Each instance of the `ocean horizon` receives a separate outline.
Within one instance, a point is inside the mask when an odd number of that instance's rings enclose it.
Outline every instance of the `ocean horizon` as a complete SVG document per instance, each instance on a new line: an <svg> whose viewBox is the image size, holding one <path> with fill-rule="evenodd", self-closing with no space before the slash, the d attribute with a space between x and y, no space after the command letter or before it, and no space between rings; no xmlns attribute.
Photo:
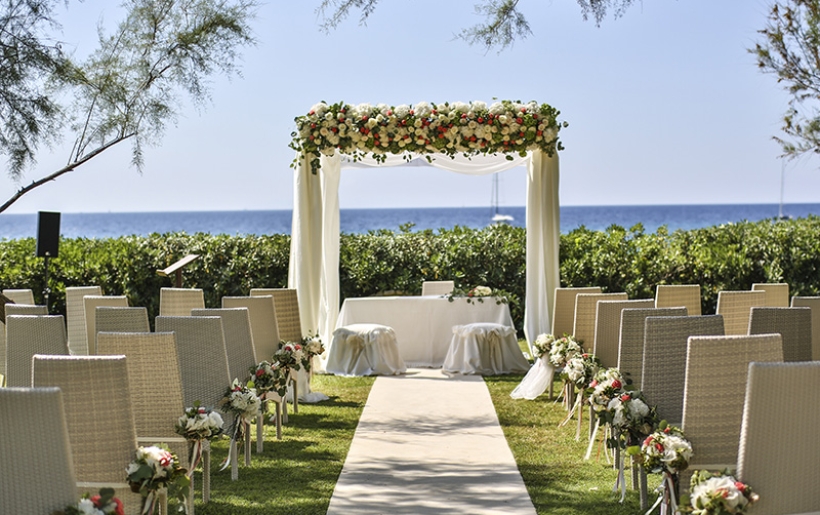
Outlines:
<svg viewBox="0 0 820 515"><path fill-rule="evenodd" d="M60 236L67 238L102 238L175 232L244 235L291 234L292 210L249 210L244 211L141 212L137 213L61 213ZM640 222L646 231L653 232L665 225L670 232L679 229L686 230L744 221L755 221L778 218L780 208L779 204L719 204L711 205L564 206L560 208L561 232L565 233L582 226L592 230L603 230L614 224L629 229ZM401 227L412 223L411 230L444 229L460 226L478 229L490 225L495 212L487 207L341 209L340 224L342 233L363 233L384 229L398 231ZM0 214L0 239L16 239L37 236L37 214ZM783 217L802 218L811 215L820 215L820 204L783 204ZM525 227L526 207L502 207L497 212L512 217L508 223L514 226Z"/></svg>

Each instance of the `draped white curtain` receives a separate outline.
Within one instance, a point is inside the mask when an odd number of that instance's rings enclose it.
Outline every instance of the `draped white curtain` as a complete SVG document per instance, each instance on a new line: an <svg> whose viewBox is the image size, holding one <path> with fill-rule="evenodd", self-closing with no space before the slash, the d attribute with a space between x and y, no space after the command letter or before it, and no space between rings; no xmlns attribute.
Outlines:
<svg viewBox="0 0 820 515"><path fill-rule="evenodd" d="M389 155L383 164L369 157L354 162L337 154L320 158L321 168L316 175L311 172L309 159L303 157L299 167L295 170L293 214L288 286L298 290L303 335L318 332L324 342L330 342L340 309L339 276L339 186L342 168L370 166L427 165L463 174L481 175L500 172L517 166L526 165L528 170L526 221L527 232L526 261L527 270L524 327L525 335L530 345L539 334L549 332L554 288L559 287L559 271L558 250L560 232L559 201L559 169L557 152L551 157L540 151L533 151L522 157L515 155L511 161L504 155L477 156L469 159L459 155L454 160L447 156L431 156L432 163L423 156L416 157L409 162L402 156Z"/></svg>

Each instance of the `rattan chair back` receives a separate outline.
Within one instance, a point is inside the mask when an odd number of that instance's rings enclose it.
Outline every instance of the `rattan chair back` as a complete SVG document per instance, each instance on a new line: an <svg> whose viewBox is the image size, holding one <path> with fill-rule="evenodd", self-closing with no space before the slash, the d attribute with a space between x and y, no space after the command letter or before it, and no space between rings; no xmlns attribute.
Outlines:
<svg viewBox="0 0 820 515"><path fill-rule="evenodd" d="M689 462L689 469L722 470L726 468L735 469L737 464L737 453L741 427L743 407L749 362L782 362L782 346L780 334L745 336L692 336L688 340L682 426L687 438L696 450Z"/></svg>
<svg viewBox="0 0 820 515"><path fill-rule="evenodd" d="M99 296L103 294L100 286L83 286L79 287L66 287L66 305L67 333L69 350L72 355L89 355L89 345L87 339L87 328L85 316L85 307L83 299L86 295L92 295Z"/></svg>
<svg viewBox="0 0 820 515"><path fill-rule="evenodd" d="M191 316L191 309L205 309L204 292L202 289L191 288L161 288L160 293L160 301L159 316Z"/></svg>
<svg viewBox="0 0 820 515"><path fill-rule="evenodd" d="M36 354L68 355L64 317L60 315L12 315L6 317L6 361L5 374L7 386L28 387L32 386L32 375L31 366L32 356Z"/></svg>
<svg viewBox="0 0 820 515"><path fill-rule="evenodd" d="M788 283L754 283L751 289L754 291L764 291L766 294L766 307L789 307L789 302L790 296Z"/></svg>
<svg viewBox="0 0 820 515"><path fill-rule="evenodd" d="M453 292L455 285L454 281L422 281L422 289L421 296L434 295L447 295Z"/></svg>
<svg viewBox="0 0 820 515"><path fill-rule="evenodd" d="M711 336L724 335L723 318L719 315L668 317L648 317L646 321L641 388L650 405L655 405L658 416L674 425L680 425L682 420L684 388L686 369L686 360L688 340L690 336Z"/></svg>
<svg viewBox="0 0 820 515"><path fill-rule="evenodd" d="M155 320L157 332L174 332L185 406L192 406L199 401L203 406L214 407L221 400L231 383L230 373L228 367L228 359L225 347L221 317L209 316L166 317L160 316Z"/></svg>
<svg viewBox="0 0 820 515"><path fill-rule="evenodd" d="M0 470L4 471L0 487L0 514L48 514L63 510L69 505L77 503L79 497L77 493L62 394L58 388L0 388Z"/></svg>
<svg viewBox="0 0 820 515"><path fill-rule="evenodd" d="M5 307L6 316L15 315L48 315L47 307L43 305L8 304Z"/></svg>
<svg viewBox="0 0 820 515"><path fill-rule="evenodd" d="M576 298L578 294L589 294L602 293L601 287L569 287L567 288L555 288L551 328L551 332L554 336L559 337L566 335L572 335L574 329L575 319L575 312Z"/></svg>
<svg viewBox="0 0 820 515"><path fill-rule="evenodd" d="M820 296L796 296L792 298L791 307L807 307L811 308L812 346L812 361L820 361Z"/></svg>
<svg viewBox="0 0 820 515"><path fill-rule="evenodd" d="M34 305L35 303L33 292L31 289L3 289L2 294L14 302L14 303L19 304Z"/></svg>
<svg viewBox="0 0 820 515"><path fill-rule="evenodd" d="M766 304L766 292L762 291L719 291L716 309L716 314L724 316L725 335L743 335L748 334L750 311L752 307L764 307Z"/></svg>
<svg viewBox="0 0 820 515"><path fill-rule="evenodd" d="M222 297L222 308L247 308L250 319L250 325L253 343L257 360L271 360L274 353L278 350L279 336L273 297L269 295L267 296L235 297Z"/></svg>
<svg viewBox="0 0 820 515"><path fill-rule="evenodd" d="M128 301L126 296L107 296L85 295L83 299L85 314L88 348L88 354L93 355L97 354L96 349L96 308L104 306L119 307L128 307Z"/></svg>
<svg viewBox="0 0 820 515"><path fill-rule="evenodd" d="M244 383L249 378L249 369L258 363L254 349L249 316L247 308L219 308L215 309L192 309L192 316L218 316L222 318L222 322L225 346L227 354L230 377Z"/></svg>
<svg viewBox="0 0 820 515"><path fill-rule="evenodd" d="M751 363L749 370L741 433L738 461L738 479L750 485L759 496L759 501L752 507L753 512L770 515L820 513L820 474L816 473L817 459L820 454L820 440L817 436L817 429L820 425L820 396L805 393L820 391L820 362L802 362L798 363Z"/></svg>
<svg viewBox="0 0 820 515"><path fill-rule="evenodd" d="M150 327L147 308L143 307L127 307L105 306L98 306L95 310L95 330L98 336L100 332L150 332Z"/></svg>
<svg viewBox="0 0 820 515"><path fill-rule="evenodd" d="M783 360L787 362L806 361L812 361L812 311L810 307L776 308L764 308L756 307L751 309L751 315L749 327L749 334L755 334L778 333L782 336Z"/></svg>
<svg viewBox="0 0 820 515"><path fill-rule="evenodd" d="M271 295L274 301L279 337L282 341L300 342L304 335L300 316L297 289L272 289L251 289L251 296L262 295Z"/></svg>
<svg viewBox="0 0 820 515"><path fill-rule="evenodd" d="M628 297L626 293L605 293L595 294L581 293L576 296L576 303L574 321L574 325L572 334L585 350L589 351L593 348L595 341L597 306L598 302L606 300L611 301L626 301Z"/></svg>
<svg viewBox="0 0 820 515"><path fill-rule="evenodd" d="M100 484L114 488L117 496L128 506L139 502L139 494L133 494L125 480L124 468L132 461L137 446L125 356L57 356L35 355L33 359L33 386L38 387L58 387L62 390L70 444L78 486L83 491L98 489Z"/></svg>
<svg viewBox="0 0 820 515"><path fill-rule="evenodd" d="M655 304L655 308L682 307L686 307L689 315L694 316L698 316L702 314L701 299L701 288L699 284L693 284L689 285L657 285L656 289Z"/></svg>
<svg viewBox="0 0 820 515"><path fill-rule="evenodd" d="M650 299L628 300L623 301L613 300L605 300L599 301L597 306L595 338L592 353L599 358L604 367L616 367L618 363L620 337L621 313L624 309L651 309L654 305L654 300Z"/></svg>
<svg viewBox="0 0 820 515"><path fill-rule="evenodd" d="M618 367L622 374L636 386L640 387L642 379L644 338L645 334L645 321L648 316L687 316L687 310L683 306L673 308L623 309L621 315L621 330L619 342Z"/></svg>
<svg viewBox="0 0 820 515"><path fill-rule="evenodd" d="M154 445L165 442L183 463L187 463L187 441L174 431L174 424L184 411L182 388L174 333L126 332L107 332L99 331L97 335L98 355L126 355L132 409L134 414L136 436L141 445Z"/></svg>

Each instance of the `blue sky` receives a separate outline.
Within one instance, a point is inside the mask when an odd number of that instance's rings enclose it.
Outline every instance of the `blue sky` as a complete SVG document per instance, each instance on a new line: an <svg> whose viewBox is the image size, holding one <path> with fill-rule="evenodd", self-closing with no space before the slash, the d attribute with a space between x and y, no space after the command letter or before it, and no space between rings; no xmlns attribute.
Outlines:
<svg viewBox="0 0 820 515"><path fill-rule="evenodd" d="M365 27L352 17L328 35L319 30L315 9L320 0L271 0L261 7L254 28L260 44L244 53L243 78L213 82L211 105L201 112L185 105L178 123L169 125L161 145L147 149L142 175L129 165L129 148L114 149L73 173L26 195L8 213L50 210L68 212L288 209L292 208L292 152L288 147L294 119L320 100L393 104L504 99L545 102L557 107L570 126L562 131L560 199L564 205L641 204L778 203L780 195L779 147L770 137L777 134L788 97L772 76L759 73L749 49L766 21L767 1L757 0L643 0L629 9L621 19L606 19L600 28L582 20L576 0L525 0L520 3L534 34L500 54L453 40L453 34L478 20L473 11L474 0L383 0ZM339 199L343 208L490 205L491 177L471 177L425 168L344 171ZM72 3L62 16L65 40L81 55L91 50L96 22L112 28L119 16L110 0L87 0ZM805 159L787 164L784 199L786 203L820 202L818 162ZM525 204L524 171L514 169L501 175L501 204ZM71 142L40 153L38 166L28 171L23 184L64 165ZM9 178L1 178L0 197L8 198L16 187Z"/></svg>

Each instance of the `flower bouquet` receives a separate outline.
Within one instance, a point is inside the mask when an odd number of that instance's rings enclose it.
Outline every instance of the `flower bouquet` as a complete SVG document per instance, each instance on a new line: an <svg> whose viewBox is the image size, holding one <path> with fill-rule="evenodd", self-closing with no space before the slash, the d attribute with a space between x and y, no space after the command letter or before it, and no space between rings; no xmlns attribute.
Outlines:
<svg viewBox="0 0 820 515"><path fill-rule="evenodd" d="M588 385L585 392L587 397L592 411L596 416L595 424L591 434L587 450L584 459L589 461L597 436L597 432L602 423L605 427L608 423L607 416L602 413L608 410L609 403L624 392L625 381L618 368L611 367L606 369L599 369L592 380Z"/></svg>
<svg viewBox="0 0 820 515"><path fill-rule="evenodd" d="M279 349L273 354L273 360L279 362L281 369L287 369L288 371L286 375L289 375L291 370L298 371L303 366L304 354L301 343L285 341L279 341Z"/></svg>
<svg viewBox="0 0 820 515"><path fill-rule="evenodd" d="M578 343L572 336L566 335L554 341L553 340L549 354L549 362L556 368L562 368L566 366L567 362L577 354L584 353L579 341ZM573 405L572 396L574 393L574 389L565 379L563 390L563 399L564 407L569 411Z"/></svg>
<svg viewBox="0 0 820 515"><path fill-rule="evenodd" d="M232 479L237 479L236 460L238 452L237 448L240 442L250 444L249 435L246 443L245 436L248 427L255 417L260 416L261 401L253 387L241 384L236 378L233 383L227 390L220 404L222 411L233 415L233 420L228 430L231 438L231 443L228 453L219 471L225 470L229 465L233 465L232 472ZM246 464L249 464L249 455L246 448Z"/></svg>
<svg viewBox="0 0 820 515"><path fill-rule="evenodd" d="M691 480L690 501L691 513L695 515L730 515L746 513L750 505L758 500L758 495L753 492L750 486L737 480L726 471L719 473L710 473L706 471L695 471Z"/></svg>
<svg viewBox="0 0 820 515"><path fill-rule="evenodd" d="M201 407L197 401L193 407L187 408L175 425L175 432L189 440L189 450L190 476L199 464L201 458L203 441L215 439L222 435L224 422L220 414L208 408Z"/></svg>
<svg viewBox="0 0 820 515"><path fill-rule="evenodd" d="M262 361L256 366L250 368L251 378L248 384L249 388L255 389L258 394L263 397L269 392L274 392L281 397L285 396L287 388L287 382L288 376L285 375L286 370L282 368L281 364L277 361L272 363L267 361Z"/></svg>
<svg viewBox="0 0 820 515"><path fill-rule="evenodd" d="M562 372L561 377L574 396L576 388L578 392L576 399L566 418L560 425L566 424L573 416L577 410L578 416L578 423L576 431L576 441L580 441L580 435L584 400L586 391L596 375L601 366L600 360L595 356L589 353L575 353L566 363Z"/></svg>
<svg viewBox="0 0 820 515"><path fill-rule="evenodd" d="M690 442L684 438L683 433L679 428L667 425L664 420L660 425L658 430L647 437L642 444L640 450L640 458L646 471L650 473L662 473L662 482L658 488L659 494L658 500L649 512L653 511L658 505L662 506L661 513L665 513L668 507L672 514L677 513L677 500L678 494L676 485L678 472L686 469L692 456L692 447Z"/></svg>
<svg viewBox="0 0 820 515"><path fill-rule="evenodd" d="M126 467L127 480L131 486L132 491L141 494L142 500L141 514L152 515L154 512L160 489L167 489L169 496L178 499L181 505L185 506L190 480L185 469L179 466L177 457L163 447L157 446L139 447L136 452L135 459Z"/></svg>
<svg viewBox="0 0 820 515"><path fill-rule="evenodd" d="M68 506L65 510L56 511L51 515L125 515L123 504L118 498L114 497L114 489L110 488L101 488L99 495L90 496L86 493L77 505Z"/></svg>
<svg viewBox="0 0 820 515"><path fill-rule="evenodd" d="M308 335L308 336L302 338L301 344L304 357L302 363L306 371L312 372L312 362L314 357L322 354L325 352L325 348L321 339L317 336Z"/></svg>
<svg viewBox="0 0 820 515"><path fill-rule="evenodd" d="M533 352L536 359L546 356L549 360L549 354L553 343L557 339L551 334L541 334L537 336L537 337L533 345Z"/></svg>

